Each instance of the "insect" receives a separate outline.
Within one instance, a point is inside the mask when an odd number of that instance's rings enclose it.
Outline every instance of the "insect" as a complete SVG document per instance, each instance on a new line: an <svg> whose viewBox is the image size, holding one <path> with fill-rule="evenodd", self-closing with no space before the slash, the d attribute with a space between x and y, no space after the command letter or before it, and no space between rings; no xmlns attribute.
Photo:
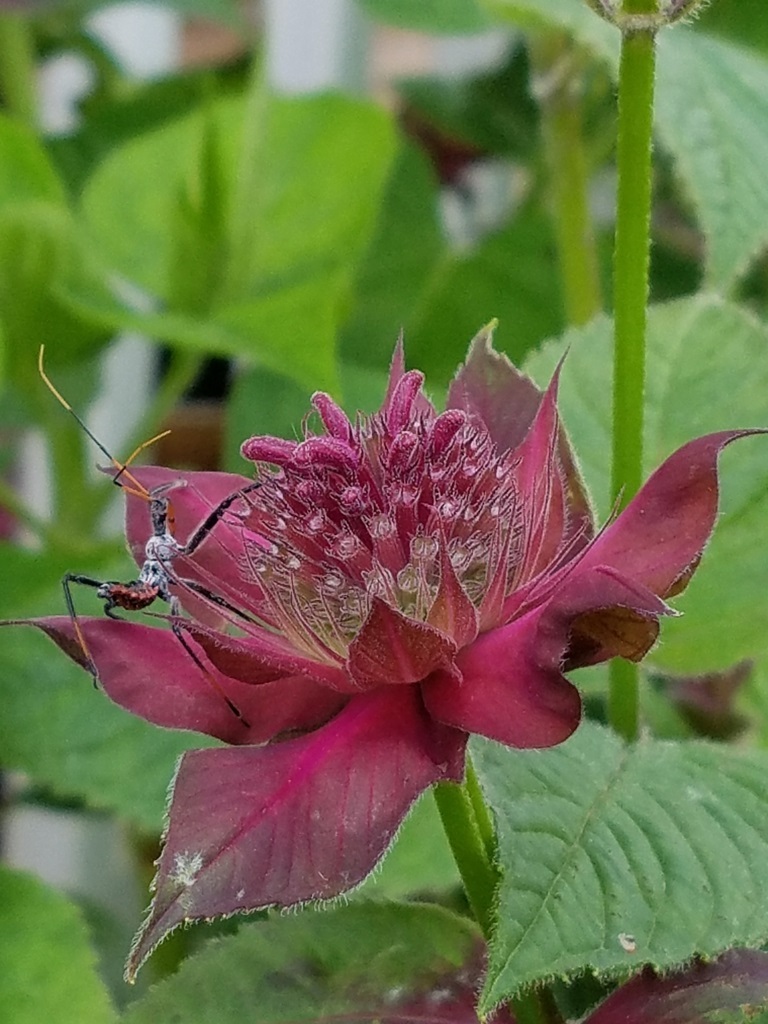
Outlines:
<svg viewBox="0 0 768 1024"><path fill-rule="evenodd" d="M169 432L161 433L140 445L123 464L110 454L53 384L44 370L44 346L40 347L38 367L41 378L57 400L74 418L90 439L118 470L112 481L130 494L148 502L152 529L152 533L145 545L144 560L137 577L129 582L101 580L80 573L66 573L62 580L65 602L77 638L86 660L86 666L97 684L98 673L77 616L72 589L73 584L94 588L98 598L104 602L104 613L112 619L122 620L116 610L139 611L147 609L158 599L168 603L172 631L209 683L243 724L249 726L239 709L227 695L190 645L179 622L182 612L180 600L170 587L176 583L242 619L250 620L250 616L196 581L175 576L170 566L179 556L192 556L234 503L246 494L260 486L258 481L248 484L224 498L209 513L183 545L173 534L173 511L168 492L180 485L173 481L148 491L127 468L139 453Z"/></svg>

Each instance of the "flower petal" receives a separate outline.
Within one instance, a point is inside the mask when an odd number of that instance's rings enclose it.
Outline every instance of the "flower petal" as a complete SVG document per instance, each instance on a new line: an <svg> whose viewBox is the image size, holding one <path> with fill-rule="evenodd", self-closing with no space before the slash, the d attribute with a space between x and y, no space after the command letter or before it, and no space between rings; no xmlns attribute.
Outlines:
<svg viewBox="0 0 768 1024"><path fill-rule="evenodd" d="M389 684L406 684L419 682L439 667L448 668L458 650L455 643L436 629L408 618L378 598L374 598L368 617L350 646L348 654L348 670L357 690L368 689Z"/></svg>
<svg viewBox="0 0 768 1024"><path fill-rule="evenodd" d="M656 617L668 611L666 605L652 593L611 571L597 568L568 581L550 601L506 625L481 635L473 644L459 653L455 661L462 680L439 671L422 685L426 706L438 720L518 748L547 747L562 742L576 729L580 718L580 699L577 691L561 672L567 653L572 651L567 667L593 663L617 654L634 657L656 639Z"/></svg>
<svg viewBox="0 0 768 1024"><path fill-rule="evenodd" d="M709 434L688 443L677 450L658 468L620 515L594 542L584 553L580 566L609 565L637 580L662 597L672 596L684 590L700 559L715 522L718 504L718 483L717 462L720 451L736 439L760 432L752 430L735 430Z"/></svg>
<svg viewBox="0 0 768 1024"><path fill-rule="evenodd" d="M180 923L267 906L291 906L307 900L332 898L363 880L388 847L411 804L424 789L440 779L460 779L463 773L465 735L430 722L415 688L388 689L355 698L340 715L314 734L263 748L202 750L184 754L174 786L167 835L158 868L156 895L128 962L130 978L157 943Z"/></svg>
<svg viewBox="0 0 768 1024"><path fill-rule="evenodd" d="M481 329L471 342L467 357L450 385L446 407L460 409L479 418L488 430L500 454L515 448L521 443L533 421L541 400L541 392L529 377L516 369L505 354L494 351L492 344L495 321Z"/></svg>
<svg viewBox="0 0 768 1024"><path fill-rule="evenodd" d="M200 732L234 744L263 743L286 731L313 728L323 723L341 707L343 701L338 695L303 676L290 677L257 687L226 677L211 664L208 677L199 667L172 632L136 623L86 617L78 620L104 690L115 703L157 725ZM42 630L67 654L80 665L87 668L87 660L68 617L51 617L26 621ZM247 725L242 722L227 704L227 698L234 703ZM205 664L205 656L193 640L189 643Z"/></svg>
<svg viewBox="0 0 768 1024"><path fill-rule="evenodd" d="M280 636L249 627L249 636L237 637L222 633L185 619L181 624L185 631L192 635L205 652L210 661L225 675L247 683L261 685L288 675L301 675L315 680L318 684L339 692L347 692L351 690L347 674L341 669L329 664L321 664L292 649Z"/></svg>
<svg viewBox="0 0 768 1024"><path fill-rule="evenodd" d="M768 953L759 950L731 949L709 963L695 962L674 973L661 977L648 968L620 986L586 1018L585 1024L701 1024L706 1021L726 1020L743 1021L765 1019L759 1011L768 1004Z"/></svg>
<svg viewBox="0 0 768 1024"><path fill-rule="evenodd" d="M478 631L478 613L461 584L453 567L445 540L442 540L440 553L441 563L440 583L428 616L428 625L453 640L458 648L464 647L476 638Z"/></svg>
<svg viewBox="0 0 768 1024"><path fill-rule="evenodd" d="M549 489L556 487L557 499L567 510L565 522L560 525L560 531L568 541L581 537L584 544L593 534L593 519L589 502L566 435L558 423L554 404L557 388L557 371L547 391L551 407L540 411L540 407L547 399L529 377L518 370L503 353L496 352L492 347L493 323L483 328L472 341L466 361L460 368L449 389L447 408L461 409L479 418L485 425L500 454L517 449L525 440L538 414L545 421L539 432L547 439L549 430L556 431L557 445L547 440L544 450L557 448ZM539 461L531 463L540 475L543 464Z"/></svg>

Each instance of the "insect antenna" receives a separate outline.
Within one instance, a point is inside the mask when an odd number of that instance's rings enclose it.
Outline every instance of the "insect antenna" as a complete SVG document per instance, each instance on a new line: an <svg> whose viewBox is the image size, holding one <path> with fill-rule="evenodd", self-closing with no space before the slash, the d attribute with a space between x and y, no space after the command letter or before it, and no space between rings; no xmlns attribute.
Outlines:
<svg viewBox="0 0 768 1024"><path fill-rule="evenodd" d="M113 478L113 482L131 494L150 502L152 495L130 472L128 467L140 453L158 440L168 435L171 430L166 430L161 432L139 445L125 462L121 462L114 457L97 437L93 433L84 421L54 385L47 374L44 367L44 353L45 347L42 343L39 350L38 365L39 374L46 386L56 399L71 415L88 437L118 471ZM130 482L131 486L127 486L121 479L124 475Z"/></svg>

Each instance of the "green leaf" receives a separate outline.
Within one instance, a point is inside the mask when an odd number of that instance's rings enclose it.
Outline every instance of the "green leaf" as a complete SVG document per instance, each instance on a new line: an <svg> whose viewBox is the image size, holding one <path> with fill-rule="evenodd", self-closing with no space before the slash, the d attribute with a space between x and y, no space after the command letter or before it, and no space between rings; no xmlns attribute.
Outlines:
<svg viewBox="0 0 768 1024"><path fill-rule="evenodd" d="M525 29L563 29L573 35L584 45L600 56L608 58L617 65L620 43L618 31L594 13L583 0L483 0L484 6L492 12L495 16Z"/></svg>
<svg viewBox="0 0 768 1024"><path fill-rule="evenodd" d="M312 391L319 388L334 389L337 385L334 346L337 312L338 276L317 276L266 292L263 296L237 306L223 307L206 319L175 312L147 313L120 305L112 296L61 289L59 294L73 314L96 327L115 331L124 329L135 330L185 350L211 355L239 357L285 375ZM312 344L304 343L310 331Z"/></svg>
<svg viewBox="0 0 768 1024"><path fill-rule="evenodd" d="M727 291L768 241L768 180L764 171L768 162L768 60L728 43L689 31L678 30L662 35L659 43L656 120L661 139L674 158L678 174L697 211L707 244L705 279L707 284Z"/></svg>
<svg viewBox="0 0 768 1024"><path fill-rule="evenodd" d="M472 923L434 906L360 904L320 913L307 913L242 927L236 935L212 942L197 956L185 962L173 977L155 986L145 997L130 1007L124 1017L125 1024L183 1021L193 1024L241 1024L243 1020L258 1019L259 1023L307 1021L410 1019L405 1009L413 1004L433 1006L430 1019L440 1022L440 1001L435 995L430 1004L430 993L443 992L442 1003L453 994L445 984L477 951L480 939Z"/></svg>
<svg viewBox="0 0 768 1024"><path fill-rule="evenodd" d="M259 161L260 179L252 211L240 209L234 212L251 227L250 267L246 253L245 289L242 296L228 295L228 303L249 297L252 292L276 281L284 285L316 275L330 278L340 270L350 274L368 245L395 151L395 137L391 118L376 105L330 94L322 96L286 99L268 98ZM337 286L350 284L339 277Z"/></svg>
<svg viewBox="0 0 768 1024"><path fill-rule="evenodd" d="M661 33L659 37L655 119L660 139L672 155L684 189L694 205L707 241L706 283L727 291L768 241L768 184L764 170L768 156L768 61L759 55L705 34L678 27ZM617 72L618 32L595 15L582 0L489 0L490 7L499 15L524 27L564 28Z"/></svg>
<svg viewBox="0 0 768 1024"><path fill-rule="evenodd" d="M175 240L170 230L179 196L195 177L202 138L210 123L205 114L196 113L168 122L113 149L99 164L84 188L82 196L82 211L86 225L100 249L104 260L111 268L160 298L167 298L168 283ZM216 104L217 122L221 124L224 137L230 139L230 158L234 164L235 138L241 105L230 102Z"/></svg>
<svg viewBox="0 0 768 1024"><path fill-rule="evenodd" d="M702 5L697 12L697 16L694 27L705 32L724 36L742 44L768 51L768 20L765 16L765 7L764 0L717 0L716 3Z"/></svg>
<svg viewBox="0 0 768 1024"><path fill-rule="evenodd" d="M524 209L508 224L483 240L469 252L446 258L421 300L414 324L406 339L407 359L425 371L432 386L448 383L465 356L468 341L491 317L498 317L503 328L499 333L499 344L514 361L520 362L527 352L545 338L563 328L563 316L549 221L537 211Z"/></svg>
<svg viewBox="0 0 768 1024"><path fill-rule="evenodd" d="M94 327L67 308L57 294L59 287L72 286L98 295L104 287L92 266L70 215L64 207L41 201L26 201L0 207L0 319L9 377L32 393L38 389L37 354L41 342L45 342L54 361L78 358L88 354L106 342L107 338L103 330Z"/></svg>
<svg viewBox="0 0 768 1024"><path fill-rule="evenodd" d="M4 205L34 200L40 200L62 205L65 200L63 188L49 159L37 135L28 127L4 115L0 115L0 210Z"/></svg>
<svg viewBox="0 0 768 1024"><path fill-rule="evenodd" d="M741 309L712 296L703 295L651 308L649 317L644 448L646 476L684 442L713 430L768 426L768 365L765 358L768 330ZM740 439L721 459L721 514L702 564L685 593L675 602L685 616L663 624L663 643L652 653L653 662L675 672L697 673L730 666L745 657L768 656L768 606L763 598L768 568L768 438ZM531 358L526 365L539 384L545 384L564 349L569 349L563 374L560 407L603 521L609 512L609 466L612 381L612 341L610 320L602 317L583 329L569 331L562 339Z"/></svg>
<svg viewBox="0 0 768 1024"><path fill-rule="evenodd" d="M438 220L438 189L436 181L423 154L411 144L402 147L395 162L384 192L375 230L358 270L353 288L352 309L340 334L340 354L345 362L381 369L389 364L399 331L405 329L406 345L410 351L410 330L419 299L438 261L444 254L445 244Z"/></svg>
<svg viewBox="0 0 768 1024"><path fill-rule="evenodd" d="M80 798L92 807L112 810L148 832L160 832L168 787L177 759L185 749L210 745L211 741L197 734L174 732L150 725L111 703L105 695L94 688L88 675L69 661L49 640L29 627L5 625L0 631L0 760L5 768L24 771L35 781L62 798ZM86 570L103 579L127 578L132 570L128 560L74 564L61 555L40 555L4 547L0 549L0 574L5 582L2 614L66 614L61 589L53 584L66 570ZM78 610L98 614L98 602L77 593Z"/></svg>
<svg viewBox="0 0 768 1024"><path fill-rule="evenodd" d="M67 899L25 874L0 866L0 965L0 1018L14 1024L36 1024L48 1020L61 1024L108 1024L117 1018L104 985L96 973L95 955L89 945L87 931L78 911Z"/></svg>
<svg viewBox="0 0 768 1024"><path fill-rule="evenodd" d="M373 18L382 22L413 30L439 34L451 34L480 32L490 28L490 21L477 0L422 0L418 3L414 3L410 0L357 0L361 7Z"/></svg>
<svg viewBox="0 0 768 1024"><path fill-rule="evenodd" d="M268 98L264 118L258 210L243 212L252 219L252 266L246 275L237 267L237 276L245 280L238 294L227 293L227 304L247 300L267 286L284 288L314 272L351 267L366 244L393 152L394 138L390 117L370 104L330 95L297 99ZM202 140L214 131L219 144L218 164L234 173L246 109L242 99L212 103L204 112L178 119L130 141L109 154L94 173L83 194L83 210L92 231L113 267L155 295L168 300L168 273L173 259L178 257L169 230L181 189L203 189L201 159L208 151Z"/></svg>
<svg viewBox="0 0 768 1024"><path fill-rule="evenodd" d="M646 740L628 748L611 731L585 723L568 742L546 751L516 751L483 741L474 747L478 776L497 820L501 880L497 908L498 925L491 944L488 973L479 1009L484 1014L524 986L545 978L575 974L589 968L605 974L621 974L647 963L666 969L700 954L710 957L734 945L758 946L768 939L768 922L761 894L768 885L768 816L764 790L768 759L764 753L743 754L711 743L676 744Z"/></svg>
<svg viewBox="0 0 768 1024"><path fill-rule="evenodd" d="M143 328L179 346L210 348L220 354L244 354L313 388L335 385L335 336L349 297L353 272L374 227L379 195L384 185L394 149L394 135L390 117L372 105L334 95L298 99L267 99L258 154L258 186L247 209L238 206L230 235L220 236L207 260L228 267L220 280L210 273L204 276L210 291L194 303L197 312L207 309L212 325L144 317ZM118 148L101 163L84 192L83 205L88 224L114 268L171 305L165 318L190 314L191 296L178 287L186 268L200 257L194 240L206 224L222 221L209 207L224 194L239 197L234 177L243 125L244 103L232 100L211 105L204 116L183 117ZM187 203L187 218L179 216L182 203ZM193 198L194 217L190 221L189 197ZM89 300L77 295L84 312ZM115 308L106 310L107 319L115 317Z"/></svg>

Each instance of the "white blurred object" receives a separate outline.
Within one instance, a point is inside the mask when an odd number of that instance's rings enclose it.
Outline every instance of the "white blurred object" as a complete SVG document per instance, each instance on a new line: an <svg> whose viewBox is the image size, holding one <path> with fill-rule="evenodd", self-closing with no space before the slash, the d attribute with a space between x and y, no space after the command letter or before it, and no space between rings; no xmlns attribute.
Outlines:
<svg viewBox="0 0 768 1024"><path fill-rule="evenodd" d="M264 7L264 22L266 33L266 60L268 81L276 91L289 94L313 92L333 88L361 91L365 84L368 29L364 18L351 0L266 0Z"/></svg>
<svg viewBox="0 0 768 1024"><path fill-rule="evenodd" d="M101 9L89 18L89 28L112 52L126 73L135 78L144 80L159 77L178 65L181 49L180 19L178 14L167 7L149 3L132 2L112 5Z"/></svg>
<svg viewBox="0 0 768 1024"><path fill-rule="evenodd" d="M40 102L40 114L41 126L44 133L53 135L68 134L76 129L79 119L77 106L82 97L86 95L91 88L94 76L91 66L80 56L74 53L61 53L45 61L40 68L38 79Z"/></svg>
<svg viewBox="0 0 768 1024"><path fill-rule="evenodd" d="M448 78L458 78L488 72L502 63L510 47L511 34L507 29L494 30L471 35L436 37L434 43L435 71L442 76Z"/></svg>

